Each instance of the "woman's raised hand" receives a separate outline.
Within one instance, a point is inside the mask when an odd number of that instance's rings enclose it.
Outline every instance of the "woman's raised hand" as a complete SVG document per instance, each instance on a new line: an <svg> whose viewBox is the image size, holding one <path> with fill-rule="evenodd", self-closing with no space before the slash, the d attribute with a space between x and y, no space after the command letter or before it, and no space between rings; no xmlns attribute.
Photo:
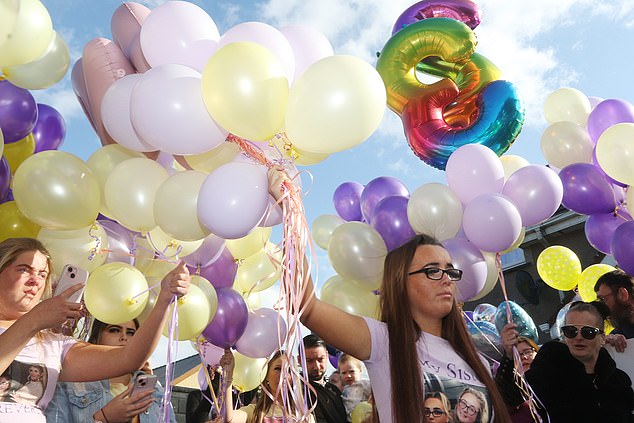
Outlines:
<svg viewBox="0 0 634 423"><path fill-rule="evenodd" d="M507 357L513 357L513 346L518 345L518 340L519 334L516 329L517 325L513 323L509 323L504 326L501 334L501 338L505 353Z"/></svg>
<svg viewBox="0 0 634 423"><path fill-rule="evenodd" d="M167 274L163 279L161 283L161 289L160 296L166 296L171 300L172 296L175 295L179 298L187 294L188 293L191 277L189 271L186 266L185 262L181 261L178 266Z"/></svg>
<svg viewBox="0 0 634 423"><path fill-rule="evenodd" d="M134 417L148 410L154 401L152 395L153 391L146 391L135 393L130 396L131 384L126 391L116 396L107 404L103 407L101 411L105 416L107 421L111 423L119 423L128 422Z"/></svg>
<svg viewBox="0 0 634 423"><path fill-rule="evenodd" d="M38 331L46 329L59 328L66 321L70 319L78 320L81 316L81 303L67 301L69 297L76 292L83 288L81 283L70 287L58 295L40 302L32 310L25 314L23 318L27 319L33 326L34 331Z"/></svg>

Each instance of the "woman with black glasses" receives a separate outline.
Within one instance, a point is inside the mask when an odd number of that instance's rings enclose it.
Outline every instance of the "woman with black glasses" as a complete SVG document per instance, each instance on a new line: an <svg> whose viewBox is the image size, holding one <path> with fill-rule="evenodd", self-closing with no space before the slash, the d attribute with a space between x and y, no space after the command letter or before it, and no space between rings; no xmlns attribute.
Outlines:
<svg viewBox="0 0 634 423"><path fill-rule="evenodd" d="M630 379L624 372L617 368L614 361L603 347L605 343L604 321L608 313L604 305L598 302L589 303L577 302L572 304L565 318L565 323L561 330L564 337L564 343L553 341L544 344L537 354L525 376L539 400L544 405L552 423L565 422L603 422L618 423L631 421L634 402Z"/></svg>
<svg viewBox="0 0 634 423"><path fill-rule="evenodd" d="M447 396L441 392L432 392L425 395L425 398L423 412L424 418L423 423L453 423L453 419L451 411L451 404Z"/></svg>

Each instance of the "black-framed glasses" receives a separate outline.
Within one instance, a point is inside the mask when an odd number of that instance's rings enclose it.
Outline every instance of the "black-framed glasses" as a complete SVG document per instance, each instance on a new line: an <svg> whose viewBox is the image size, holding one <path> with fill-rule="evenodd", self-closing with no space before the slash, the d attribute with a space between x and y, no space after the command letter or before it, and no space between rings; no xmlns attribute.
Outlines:
<svg viewBox="0 0 634 423"><path fill-rule="evenodd" d="M561 331L566 338L574 339L580 331L582 337L587 340L591 340L595 338L599 334L603 333L603 330L596 328L597 327L585 326L565 325L561 327Z"/></svg>
<svg viewBox="0 0 634 423"><path fill-rule="evenodd" d="M461 280L463 274L463 270L453 268L443 269L435 267L427 267L407 273L411 276L416 274L424 273L428 279L435 280L441 280L445 273L450 281L457 281Z"/></svg>
<svg viewBox="0 0 634 423"><path fill-rule="evenodd" d="M436 407L432 409L428 408L429 407L424 407L423 413L425 417L429 417L433 415L435 417L439 417L444 415L447 414L446 412L441 409Z"/></svg>
<svg viewBox="0 0 634 423"><path fill-rule="evenodd" d="M525 359L532 357L534 354L535 356L536 350L533 348L529 348L519 352L519 354L520 358Z"/></svg>
<svg viewBox="0 0 634 423"><path fill-rule="evenodd" d="M466 411L469 416L474 416L480 411L474 407L475 406L469 404L463 399L459 399L458 403L461 409Z"/></svg>

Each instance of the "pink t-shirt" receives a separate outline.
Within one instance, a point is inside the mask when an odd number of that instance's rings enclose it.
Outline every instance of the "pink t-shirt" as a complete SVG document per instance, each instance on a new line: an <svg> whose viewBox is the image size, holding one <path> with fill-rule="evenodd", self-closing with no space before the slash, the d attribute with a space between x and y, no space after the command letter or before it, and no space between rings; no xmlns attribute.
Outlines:
<svg viewBox="0 0 634 423"><path fill-rule="evenodd" d="M444 339L427 333L423 333L417 343L417 349L424 385L425 394L436 392L443 392L451 402L452 411L458 412L459 400L461 394L465 388L471 388L478 391L477 395L484 399L484 404L476 403L473 396L466 398L464 403L468 409L467 413L472 410L480 416L489 416L483 423L493 422L490 399L484 386L478 379L471 367L459 356L455 352L452 346ZM372 347L370 359L365 361L372 386L373 394L381 423L392 423L392 390L390 370L389 341L386 323L365 317L371 336ZM425 400L421 397L421 408Z"/></svg>
<svg viewBox="0 0 634 423"><path fill-rule="evenodd" d="M78 341L74 338L43 331L41 339L32 338L0 377L0 423L22 422L27 423L42 423L46 421L42 410L44 410L53 396L63 360L70 347ZM5 328L0 328L0 333L4 332Z"/></svg>

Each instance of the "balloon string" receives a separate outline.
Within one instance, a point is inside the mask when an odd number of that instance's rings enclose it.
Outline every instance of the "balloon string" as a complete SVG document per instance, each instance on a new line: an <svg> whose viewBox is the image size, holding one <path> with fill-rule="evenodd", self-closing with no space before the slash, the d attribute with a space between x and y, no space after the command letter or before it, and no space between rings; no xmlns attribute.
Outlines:
<svg viewBox="0 0 634 423"><path fill-rule="evenodd" d="M102 242L101 237L97 236L95 233L99 228L99 227L95 221L91 226L88 232L89 236L94 240L95 244L95 245L90 251L90 253L88 259L90 261L92 261L100 251L100 246L101 248Z"/></svg>
<svg viewBox="0 0 634 423"><path fill-rule="evenodd" d="M477 330L484 338L495 350L498 354L502 355L503 354L499 349L495 343L484 333L480 327L476 325L474 320L466 313L462 310L463 317L469 321ZM492 361L496 361L498 360L494 360Z"/></svg>
<svg viewBox="0 0 634 423"><path fill-rule="evenodd" d="M173 381L174 377L174 365L175 365L172 354L172 350L174 349L174 358L177 354L178 344L176 340L178 339L178 301L176 295L173 295L171 302L173 305L171 316L169 323L168 336L169 340L167 350L167 360L165 374L165 380L166 384L163 396L163 413L161 421L162 423L166 423L170 421L170 407Z"/></svg>

